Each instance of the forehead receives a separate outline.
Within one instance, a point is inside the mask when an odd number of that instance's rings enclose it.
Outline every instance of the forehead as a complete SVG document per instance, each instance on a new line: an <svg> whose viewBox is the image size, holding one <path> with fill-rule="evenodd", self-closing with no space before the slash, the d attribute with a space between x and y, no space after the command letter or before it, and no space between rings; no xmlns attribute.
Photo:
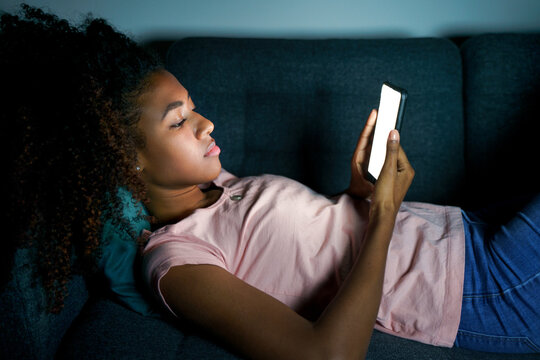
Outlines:
<svg viewBox="0 0 540 360"><path fill-rule="evenodd" d="M139 97L138 101L141 111L141 115L138 124L144 128L149 126L152 127L160 123L169 104L180 101L185 104L188 99L188 92L173 75L165 71L160 71L149 76L148 81L147 90Z"/></svg>
<svg viewBox="0 0 540 360"><path fill-rule="evenodd" d="M179 81L170 73L166 71L160 71L150 75L148 80L149 84L149 90L142 96L140 100L143 106L160 107L165 107L170 103L174 101L187 101L187 91Z"/></svg>

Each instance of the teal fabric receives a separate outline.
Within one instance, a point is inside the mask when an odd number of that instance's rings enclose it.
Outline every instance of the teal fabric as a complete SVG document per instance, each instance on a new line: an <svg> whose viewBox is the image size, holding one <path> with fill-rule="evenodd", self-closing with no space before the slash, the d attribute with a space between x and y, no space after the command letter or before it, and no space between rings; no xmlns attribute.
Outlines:
<svg viewBox="0 0 540 360"><path fill-rule="evenodd" d="M153 308L147 296L141 291L142 287L136 267L137 251L138 253L137 237L141 235L142 231L150 229L150 224L146 217L148 213L142 204L134 200L130 192L124 188L119 188L118 194L124 205L124 217L127 222L128 228L123 228L114 224L109 220L105 222L102 237L104 245L102 257L100 261L100 268L109 284L110 290L117 301L132 310L142 315L157 316L157 312Z"/></svg>

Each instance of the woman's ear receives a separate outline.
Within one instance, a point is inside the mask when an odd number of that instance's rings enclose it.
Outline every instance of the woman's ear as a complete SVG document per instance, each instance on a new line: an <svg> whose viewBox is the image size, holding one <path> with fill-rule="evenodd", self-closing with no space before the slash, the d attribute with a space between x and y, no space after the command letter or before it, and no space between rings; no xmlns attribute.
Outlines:
<svg viewBox="0 0 540 360"><path fill-rule="evenodd" d="M140 173L144 170L144 166L145 160L144 162L144 157L140 151L137 151L136 172Z"/></svg>

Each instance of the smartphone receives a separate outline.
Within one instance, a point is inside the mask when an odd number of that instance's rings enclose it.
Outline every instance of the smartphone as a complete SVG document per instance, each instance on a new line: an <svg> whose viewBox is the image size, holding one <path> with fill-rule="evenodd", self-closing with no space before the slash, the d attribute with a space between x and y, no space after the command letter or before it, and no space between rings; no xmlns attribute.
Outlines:
<svg viewBox="0 0 540 360"><path fill-rule="evenodd" d="M387 141L390 131L394 129L400 131L404 113L407 96L407 91L384 81L381 90L380 101L377 116L368 167L368 178L371 182L375 182L378 178L385 160L386 155Z"/></svg>

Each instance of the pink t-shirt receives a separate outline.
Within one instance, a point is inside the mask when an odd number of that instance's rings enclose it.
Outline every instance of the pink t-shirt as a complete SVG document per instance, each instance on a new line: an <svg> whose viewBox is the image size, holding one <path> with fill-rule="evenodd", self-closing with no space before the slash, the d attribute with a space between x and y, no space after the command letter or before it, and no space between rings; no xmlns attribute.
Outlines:
<svg viewBox="0 0 540 360"><path fill-rule="evenodd" d="M211 264L223 268L249 284L276 298L306 317L318 314L333 298L362 248L368 218L369 204L366 200L356 200L346 195L328 198L291 179L269 175L255 177L237 178L223 170L214 183L223 188L223 193L217 202L209 207L196 210L193 214L177 223L163 227L151 234L144 252L143 267L145 279L160 301L174 314L164 300L159 290L159 281L171 267L187 264ZM464 266L464 234L460 208L408 202L403 204L399 212L389 250L383 289L383 295L375 327L380 330L398 336L440 346L453 346L460 319Z"/></svg>

